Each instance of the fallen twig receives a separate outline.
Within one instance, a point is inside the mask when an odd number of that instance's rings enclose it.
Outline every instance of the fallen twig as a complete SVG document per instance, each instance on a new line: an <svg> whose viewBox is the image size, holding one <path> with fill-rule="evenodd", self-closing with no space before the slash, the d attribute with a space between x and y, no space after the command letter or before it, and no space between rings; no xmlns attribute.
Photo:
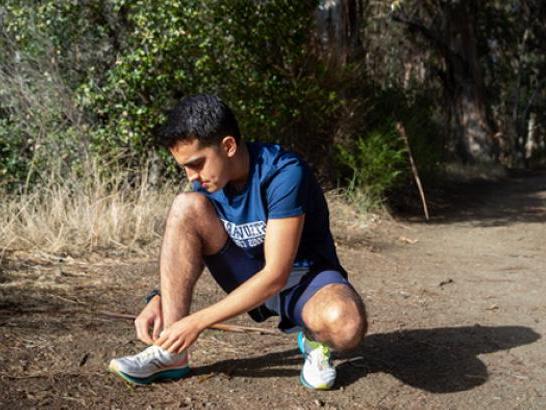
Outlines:
<svg viewBox="0 0 546 410"><path fill-rule="evenodd" d="M211 329L220 330L229 332L244 333L255 333L262 334L279 335L279 332L272 329L261 328L227 324L223 323L214 324L208 327ZM102 311L98 311L97 314L108 317L116 319L135 320L136 316L129 314L113 312Z"/></svg>
<svg viewBox="0 0 546 410"><path fill-rule="evenodd" d="M396 129L405 143L408 153L410 161L412 172L416 181L420 195L423 206L425 218L428 222L429 216L428 209L424 192L418 173L412 154L408 138L404 127L401 122L396 122Z"/></svg>

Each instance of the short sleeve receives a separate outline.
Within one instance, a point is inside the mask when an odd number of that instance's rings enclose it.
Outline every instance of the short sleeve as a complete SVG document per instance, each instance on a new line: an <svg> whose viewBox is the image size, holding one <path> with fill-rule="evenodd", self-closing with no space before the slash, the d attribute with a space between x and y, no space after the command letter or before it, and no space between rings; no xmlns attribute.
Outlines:
<svg viewBox="0 0 546 410"><path fill-rule="evenodd" d="M268 218L275 219L301 215L305 213L305 197L307 185L307 181L305 169L301 162L296 158L292 158L286 162L274 173L266 189L267 200Z"/></svg>

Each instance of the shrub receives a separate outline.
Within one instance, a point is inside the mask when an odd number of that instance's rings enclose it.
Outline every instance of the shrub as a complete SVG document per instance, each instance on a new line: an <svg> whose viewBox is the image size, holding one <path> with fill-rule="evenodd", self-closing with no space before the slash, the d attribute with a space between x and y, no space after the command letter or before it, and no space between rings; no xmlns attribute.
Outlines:
<svg viewBox="0 0 546 410"><path fill-rule="evenodd" d="M263 1L259 2L243 1L190 1L182 2L172 0L159 3L140 1L125 4L127 20L126 46L103 81L97 84L93 79L79 88L82 100L87 108L96 113L101 126L94 136L94 146L103 154L123 147L140 158L149 154L151 130L162 119L162 113L181 96L201 92L217 93L230 104L238 116L243 134L247 138L278 142L310 152L308 141L312 137L320 148L332 133L329 121L336 106L331 87L320 79L324 69L308 47L313 25L312 13L316 2Z"/></svg>
<svg viewBox="0 0 546 410"><path fill-rule="evenodd" d="M394 128L397 121L403 122L407 132L412 152L421 177L425 179L435 175L442 156L442 142L438 128L433 115L433 104L423 95L408 96L400 90L393 88L379 91L369 96L365 107L361 107L359 113L364 118L359 121L359 127L353 130L356 136L336 143L337 154L336 159L338 179L347 187L347 194L350 200L365 209L375 207L381 203L386 195L411 178L411 173L406 146Z"/></svg>
<svg viewBox="0 0 546 410"><path fill-rule="evenodd" d="M27 189L40 179L40 174L48 172L53 162L63 164L63 172L67 171L84 158L86 153L85 136L86 126L81 109L77 107L74 92L67 86L60 73L58 64L51 53L50 43L37 32L32 32L35 36L34 49L40 44L41 53L30 51L19 50L0 33L0 172L2 179L1 188L11 190Z"/></svg>
<svg viewBox="0 0 546 410"><path fill-rule="evenodd" d="M314 15L317 2L308 0L297 2L271 0L256 2L246 0L228 1L167 0L162 2L113 0L59 2L47 0L35 5L19 0L8 0L0 12L3 18L1 49L11 48L9 60L20 54L36 61L54 65L59 79L84 115L86 128L69 148L74 152L89 153L110 163L114 160L122 167L136 169L152 155L151 136L154 126L160 122L164 111L183 95L201 92L212 92L221 95L235 110L246 138L282 143L301 152L319 167L328 162L340 102L335 79L313 51ZM11 164L7 173L19 172L17 179L28 172L33 160L34 132L24 132L17 141L1 145L3 151L13 152L12 160L22 151L27 153ZM74 124L62 120L67 116L63 114L46 130L45 135L56 134L58 142L68 140L74 133L63 133ZM1 125L10 132L19 119L12 121L0 106ZM48 109L59 110L54 99ZM37 83L38 76L33 76L28 83Z"/></svg>
<svg viewBox="0 0 546 410"><path fill-rule="evenodd" d="M388 128L373 130L364 137L358 138L351 149L338 145L338 160L339 170L345 177L348 198L364 210L377 206L382 201L385 191L395 186L402 176L404 167L404 150L397 136L393 126Z"/></svg>

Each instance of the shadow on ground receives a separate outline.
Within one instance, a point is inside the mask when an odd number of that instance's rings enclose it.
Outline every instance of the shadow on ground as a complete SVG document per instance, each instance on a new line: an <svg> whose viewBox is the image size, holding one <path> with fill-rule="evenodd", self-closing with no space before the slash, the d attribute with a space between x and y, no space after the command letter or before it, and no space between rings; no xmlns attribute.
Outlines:
<svg viewBox="0 0 546 410"><path fill-rule="evenodd" d="M368 336L363 346L350 354L339 355L337 387L348 386L368 374L379 372L388 373L408 385L434 393L444 393L468 390L485 383L489 378L487 367L477 356L481 354L505 350L537 341L541 336L530 328L518 326L486 327L477 325L469 327L461 327L409 330ZM214 372L236 377L271 377L296 376L300 371L287 367L302 363L299 353L295 348L287 351L271 353L253 358L221 361L212 365L194 368L194 375L204 375Z"/></svg>
<svg viewBox="0 0 546 410"><path fill-rule="evenodd" d="M542 171L529 172L522 174L515 175L496 181L471 181L464 183L447 183L439 189L432 188L428 193L428 203L432 224L447 224L461 222L469 222L479 227L500 226L508 226L517 222L534 223L546 223L546 172ZM406 192L399 205L394 207L395 212L401 217L410 221L419 222L423 220L423 212L418 197L417 190L413 192Z"/></svg>

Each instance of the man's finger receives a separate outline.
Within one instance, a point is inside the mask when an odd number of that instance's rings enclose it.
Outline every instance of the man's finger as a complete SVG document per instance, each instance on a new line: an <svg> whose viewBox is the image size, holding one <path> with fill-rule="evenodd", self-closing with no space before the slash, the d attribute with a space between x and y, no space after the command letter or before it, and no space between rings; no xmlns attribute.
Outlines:
<svg viewBox="0 0 546 410"><path fill-rule="evenodd" d="M159 344L162 349L169 351L169 348L178 340L175 338L169 338Z"/></svg>
<svg viewBox="0 0 546 410"><path fill-rule="evenodd" d="M188 347L187 343L184 343L178 347L175 352L176 353L180 354L184 352L184 350L186 350L189 346Z"/></svg>
<svg viewBox="0 0 546 410"><path fill-rule="evenodd" d="M134 323L135 329L137 336L138 339L141 340L141 333L139 327L138 320L135 320Z"/></svg>
<svg viewBox="0 0 546 410"><path fill-rule="evenodd" d="M137 337L142 341L147 344L153 344L153 342L150 337L148 330L148 325L143 321L137 321L139 320L135 321L135 325L137 330Z"/></svg>
<svg viewBox="0 0 546 410"><path fill-rule="evenodd" d="M153 340L157 340L160 335L161 327L162 323L160 318L157 318L154 323L153 332Z"/></svg>
<svg viewBox="0 0 546 410"><path fill-rule="evenodd" d="M160 335L160 336L155 342L155 344L161 347L162 345L167 339L169 335L168 330L167 331L163 331Z"/></svg>
<svg viewBox="0 0 546 410"><path fill-rule="evenodd" d="M177 339L167 350L171 353L177 353L180 347L180 346L184 345L184 340L182 339Z"/></svg>

